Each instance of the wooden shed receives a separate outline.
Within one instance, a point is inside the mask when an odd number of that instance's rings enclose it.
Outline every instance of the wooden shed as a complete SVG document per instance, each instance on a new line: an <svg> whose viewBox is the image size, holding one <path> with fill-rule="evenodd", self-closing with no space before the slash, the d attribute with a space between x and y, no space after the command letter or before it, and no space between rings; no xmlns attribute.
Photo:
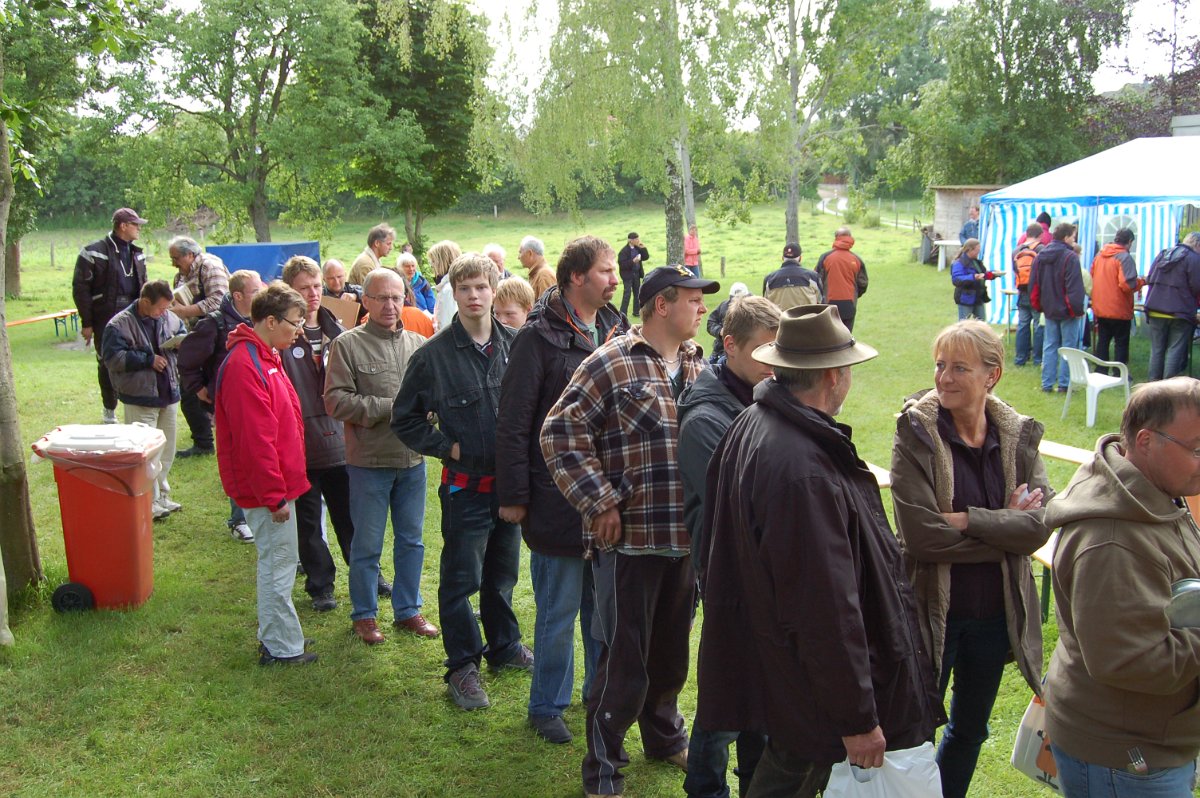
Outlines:
<svg viewBox="0 0 1200 798"><path fill-rule="evenodd" d="M968 209L972 206L978 206L982 195L1006 187L1002 185L944 185L929 187L935 194L934 239L957 239L960 230L968 217Z"/></svg>

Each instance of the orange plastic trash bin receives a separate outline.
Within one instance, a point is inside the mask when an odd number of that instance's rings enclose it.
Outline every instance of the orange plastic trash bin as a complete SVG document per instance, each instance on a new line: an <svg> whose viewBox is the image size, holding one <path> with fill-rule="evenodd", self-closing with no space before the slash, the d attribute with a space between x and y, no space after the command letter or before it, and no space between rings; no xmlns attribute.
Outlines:
<svg viewBox="0 0 1200 798"><path fill-rule="evenodd" d="M70 582L57 588L51 602L57 611L97 608L135 608L145 602L153 590L153 525L152 498L154 481L161 468L159 460L166 438L159 429L140 424L128 425L64 425L48 433L32 445L34 452L54 463Z"/></svg>

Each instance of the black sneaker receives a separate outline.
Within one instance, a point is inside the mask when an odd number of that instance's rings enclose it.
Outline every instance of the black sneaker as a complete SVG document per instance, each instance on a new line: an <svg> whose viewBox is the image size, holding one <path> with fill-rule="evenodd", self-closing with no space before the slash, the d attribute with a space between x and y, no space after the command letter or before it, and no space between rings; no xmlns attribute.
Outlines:
<svg viewBox="0 0 1200 798"><path fill-rule="evenodd" d="M562 744L569 743L574 737L567 727L561 716L539 716L529 715L528 722L538 736L552 744Z"/></svg>
<svg viewBox="0 0 1200 798"><path fill-rule="evenodd" d="M194 445L191 447L177 451L176 458L187 458L197 456L209 456L214 454L215 450L213 447L203 447Z"/></svg>
<svg viewBox="0 0 1200 798"><path fill-rule="evenodd" d="M377 596L381 598L390 598L393 592L392 585L380 574L377 581Z"/></svg>
<svg viewBox="0 0 1200 798"><path fill-rule="evenodd" d="M292 657L277 657L264 650L260 655L259 662L260 666L281 665L306 665L318 661L318 655L307 651Z"/></svg>
<svg viewBox="0 0 1200 798"><path fill-rule="evenodd" d="M448 691L450 696L457 706L465 710L471 710L490 707L490 702L486 693L482 688L478 668L473 664L469 664L450 674L447 680Z"/></svg>
<svg viewBox="0 0 1200 798"><path fill-rule="evenodd" d="M505 662L497 665L490 665L491 669L496 671L508 669L527 671L532 671L534 664L534 653L526 646L522 644L515 655Z"/></svg>
<svg viewBox="0 0 1200 798"><path fill-rule="evenodd" d="M334 610L338 607L338 602L333 596L332 591L327 591L312 597L312 606L315 611L320 612L326 612Z"/></svg>
<svg viewBox="0 0 1200 798"><path fill-rule="evenodd" d="M260 658L264 656L270 656L264 644L260 641L258 644L258 651ZM314 639L305 637L304 640L304 646L305 652L315 644Z"/></svg>

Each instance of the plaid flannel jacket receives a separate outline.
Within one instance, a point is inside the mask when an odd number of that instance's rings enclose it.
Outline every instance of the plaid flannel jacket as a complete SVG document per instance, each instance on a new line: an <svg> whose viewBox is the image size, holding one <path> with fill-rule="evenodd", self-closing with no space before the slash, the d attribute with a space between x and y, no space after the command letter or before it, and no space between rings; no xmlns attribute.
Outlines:
<svg viewBox="0 0 1200 798"><path fill-rule="evenodd" d="M627 550L656 549L687 552L691 543L683 517L683 492L677 452L678 432L675 403L664 359L643 339L640 324L600 347L581 363L556 405L550 411L541 430L540 444L550 472L562 493L582 516L584 548L589 553L595 544L590 529L593 518L615 507L621 509L622 537L616 548ZM690 340L679 349L684 386L690 385L707 365L699 348Z"/></svg>

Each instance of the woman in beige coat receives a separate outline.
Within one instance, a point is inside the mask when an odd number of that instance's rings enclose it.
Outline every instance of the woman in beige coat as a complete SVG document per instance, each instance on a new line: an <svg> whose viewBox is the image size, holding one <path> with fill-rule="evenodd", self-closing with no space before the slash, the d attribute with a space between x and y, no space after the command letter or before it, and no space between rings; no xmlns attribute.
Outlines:
<svg viewBox="0 0 1200 798"><path fill-rule="evenodd" d="M1003 345L996 333L982 321L966 319L943 330L934 342L935 388L909 400L897 424L892 463L892 492L896 522L909 576L918 601L923 637L933 656L943 697L953 675L954 691L938 758L945 798L966 796L1006 661L1012 656L1032 689L1040 690L1042 650L1039 608L1029 557L1050 535L1043 521L1043 505L1052 495L1038 451L1043 425L1020 414L992 395L1005 363Z"/></svg>

